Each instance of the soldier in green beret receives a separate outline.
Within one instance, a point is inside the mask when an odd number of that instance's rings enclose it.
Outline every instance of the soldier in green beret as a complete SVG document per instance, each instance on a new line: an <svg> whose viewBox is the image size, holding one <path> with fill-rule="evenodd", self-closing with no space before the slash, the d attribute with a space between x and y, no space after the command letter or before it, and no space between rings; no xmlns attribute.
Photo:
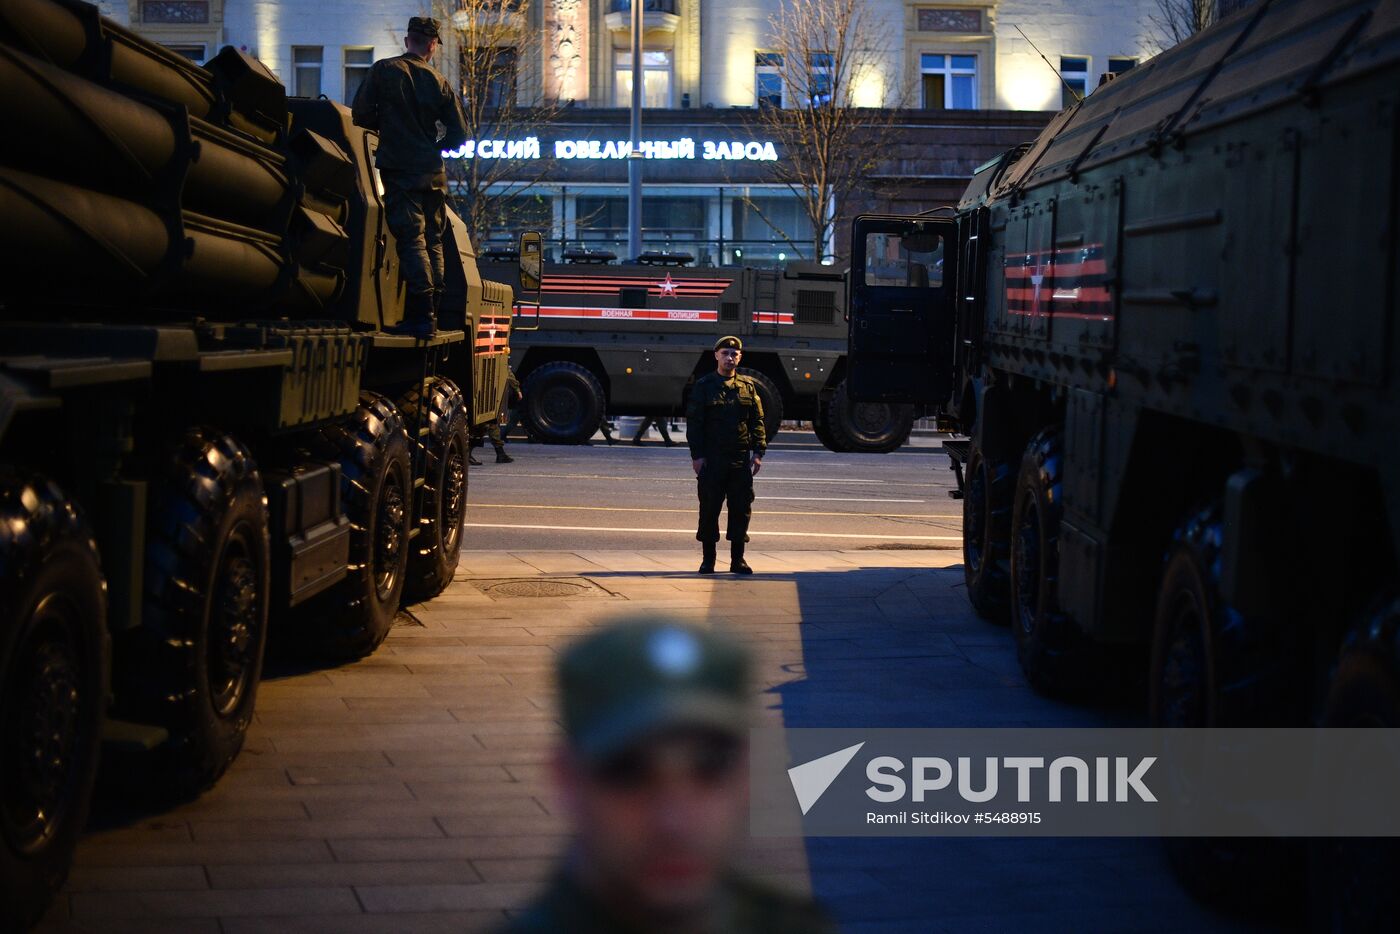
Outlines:
<svg viewBox="0 0 1400 934"><path fill-rule="evenodd" d="M432 337L436 330L436 313L444 281L445 263L442 242L445 234L447 183L441 151L462 146L469 132L459 102L446 79L429 65L439 45L439 22L432 18L414 16L408 23L404 55L375 62L356 94L351 111L355 125L380 132L376 161L384 189L385 218L397 244L401 274L407 288L404 322L394 330L420 337Z"/></svg>
<svg viewBox="0 0 1400 934"><path fill-rule="evenodd" d="M573 644L560 659L558 676L565 740L554 765L564 804L573 820L578 837L542 895L506 928L509 934L832 934L835 926L814 903L772 890L735 872L730 864L743 835L748 809L747 742L752 694L749 656L741 646L720 634L679 622L651 619L614 624Z"/></svg>
<svg viewBox="0 0 1400 934"><path fill-rule="evenodd" d="M714 345L717 370L698 379L692 389L687 406L687 436L697 481L699 512L697 538L702 544L703 555L699 573L714 573L719 532L718 520L721 509L727 504L728 516L726 536L731 545L731 573L753 574L744 557L754 493L753 482L766 450L766 432L759 390L753 380L736 372L742 356L742 341L736 336L725 336Z"/></svg>

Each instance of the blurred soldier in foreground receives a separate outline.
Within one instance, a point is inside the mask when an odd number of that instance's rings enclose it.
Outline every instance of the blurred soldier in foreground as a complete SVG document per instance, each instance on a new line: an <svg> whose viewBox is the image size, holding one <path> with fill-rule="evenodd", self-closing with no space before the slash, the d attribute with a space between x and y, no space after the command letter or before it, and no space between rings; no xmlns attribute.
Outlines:
<svg viewBox="0 0 1400 934"><path fill-rule="evenodd" d="M429 65L439 43L439 24L434 18L412 17L408 23L404 55L375 62L356 94L352 108L354 124L380 133L376 162L383 183L386 221L396 240L402 277L407 287L404 323L394 330L420 337L432 337L436 330L436 312L444 280L443 237L446 223L445 206L448 184L440 151L459 147L466 140L467 128L458 100L445 79Z"/></svg>
<svg viewBox="0 0 1400 934"><path fill-rule="evenodd" d="M744 833L748 803L749 658L740 646L712 632L669 621L635 621L609 627L574 644L561 659L558 676L566 739L556 759L556 778L579 838L542 896L506 929L509 934L828 934L836 929L815 904L770 890L736 874L730 865Z"/></svg>
<svg viewBox="0 0 1400 934"><path fill-rule="evenodd" d="M736 373L743 352L740 338L726 335L715 344L716 371L698 379L691 390L687 410L687 436L697 483L699 510L697 538L702 544L703 554L699 574L714 573L719 535L718 517L727 500L728 515L726 536L731 544L731 573L753 574L744 557L754 492L753 481L767 447L763 409L756 384L748 377Z"/></svg>

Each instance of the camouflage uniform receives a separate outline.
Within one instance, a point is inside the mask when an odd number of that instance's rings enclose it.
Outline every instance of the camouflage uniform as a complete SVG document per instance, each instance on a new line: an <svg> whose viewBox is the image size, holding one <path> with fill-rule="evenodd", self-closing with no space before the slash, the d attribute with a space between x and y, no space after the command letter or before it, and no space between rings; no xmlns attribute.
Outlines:
<svg viewBox="0 0 1400 934"><path fill-rule="evenodd" d="M749 455L762 457L766 450L766 433L762 406L757 387L751 378L737 374L727 380L716 371L697 380L692 389L687 409L687 434L692 459L704 458L706 462L697 479L699 518L696 539L704 544L719 541L719 514L727 500L728 516L726 539L741 546L746 541L754 494Z"/></svg>
<svg viewBox="0 0 1400 934"><path fill-rule="evenodd" d="M418 312L442 289L444 273L443 239L446 222L447 181L440 151L459 147L469 135L460 105L448 82L425 60L412 52L375 62L355 96L352 119L356 125L380 132L376 161L383 184L386 221L396 240L403 278ZM407 31L437 38L437 21L414 16ZM438 123L446 130L440 139Z"/></svg>
<svg viewBox="0 0 1400 934"><path fill-rule="evenodd" d="M797 899L737 876L726 879L708 921L694 928L712 934L835 934L837 928L825 913L813 903ZM531 908L507 927L504 934L661 934L625 923L610 913L605 906L582 889L566 869L558 873Z"/></svg>

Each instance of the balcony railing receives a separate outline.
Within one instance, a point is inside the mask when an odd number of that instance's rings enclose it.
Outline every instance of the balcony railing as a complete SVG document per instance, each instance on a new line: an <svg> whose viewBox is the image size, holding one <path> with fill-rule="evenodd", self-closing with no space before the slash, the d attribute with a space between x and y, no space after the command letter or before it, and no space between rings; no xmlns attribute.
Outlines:
<svg viewBox="0 0 1400 934"><path fill-rule="evenodd" d="M677 0L643 0L643 11L647 13L656 12L677 15ZM631 0L609 0L608 13L629 13L631 9Z"/></svg>

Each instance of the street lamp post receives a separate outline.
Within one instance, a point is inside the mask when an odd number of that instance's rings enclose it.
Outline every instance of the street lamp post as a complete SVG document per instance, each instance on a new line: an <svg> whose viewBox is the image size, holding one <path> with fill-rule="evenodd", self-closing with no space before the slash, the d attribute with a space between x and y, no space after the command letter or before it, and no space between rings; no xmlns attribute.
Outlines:
<svg viewBox="0 0 1400 934"><path fill-rule="evenodd" d="M642 50L643 0L631 0L630 6L631 38L631 69L632 73L630 127L631 149L628 164L629 189L628 212L629 221L628 244L628 258L634 262L642 250L642 167L641 136L642 84L643 79Z"/></svg>

